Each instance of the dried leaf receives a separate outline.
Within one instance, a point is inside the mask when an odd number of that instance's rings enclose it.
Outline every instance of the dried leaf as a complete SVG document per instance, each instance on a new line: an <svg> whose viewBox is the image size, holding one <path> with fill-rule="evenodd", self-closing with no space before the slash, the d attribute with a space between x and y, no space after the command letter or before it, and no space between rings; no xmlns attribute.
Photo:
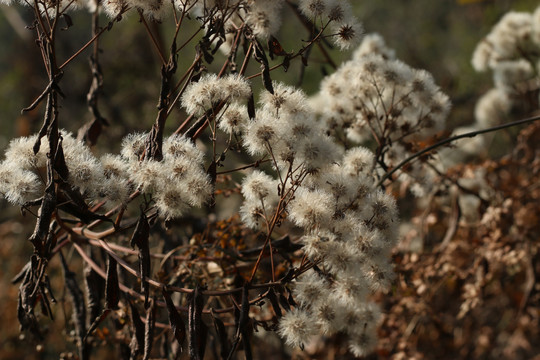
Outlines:
<svg viewBox="0 0 540 360"><path fill-rule="evenodd" d="M274 289L270 288L267 293L266 296L269 300L274 311L278 319L282 317L282 312Z"/></svg>
<svg viewBox="0 0 540 360"><path fill-rule="evenodd" d="M145 333L145 326L140 318L139 314L134 304L130 300L129 302L131 313L131 322L133 334L132 339L130 343L130 358L134 359L138 356L143 353L144 349Z"/></svg>
<svg viewBox="0 0 540 360"><path fill-rule="evenodd" d="M264 51L259 43L255 41L254 44L254 51L253 55L256 61L260 63L261 65L262 78L263 84L266 90L273 94L274 92L272 82L270 75L270 69L266 55Z"/></svg>
<svg viewBox="0 0 540 360"><path fill-rule="evenodd" d="M286 56L287 54L279 42L274 36L270 36L268 42L269 48L272 54L273 53L275 55L282 56Z"/></svg>
<svg viewBox="0 0 540 360"><path fill-rule="evenodd" d="M202 320L202 312L204 304L203 299L202 290L198 285L194 290L190 297L189 314L189 326L188 343L190 359L195 360L204 360L204 355L206 343L206 331L204 331Z"/></svg>
<svg viewBox="0 0 540 360"><path fill-rule="evenodd" d="M301 58L302 63L306 68L308 65L308 58L302 55Z"/></svg>
<svg viewBox="0 0 540 360"><path fill-rule="evenodd" d="M250 340L249 324L250 320L249 315L250 304L249 301L249 284L245 284L243 288L242 299L242 306L240 316L238 323L237 336L241 335L244 349L245 356L246 360L250 360L253 358Z"/></svg>
<svg viewBox="0 0 540 360"><path fill-rule="evenodd" d="M28 261L18 274L14 276L11 280L11 284L15 284L23 280L27 274L27 273L31 268L31 261Z"/></svg>
<svg viewBox="0 0 540 360"><path fill-rule="evenodd" d="M94 146L97 142L98 139L102 132L104 124L108 123L105 119L96 117L88 123L79 129L78 138L80 138L89 146Z"/></svg>
<svg viewBox="0 0 540 360"><path fill-rule="evenodd" d="M224 324L223 321L216 316L212 312L212 316L215 330L218 336L218 339L220 343L220 354L222 359L226 359L230 351L230 348L226 329Z"/></svg>
<svg viewBox="0 0 540 360"><path fill-rule="evenodd" d="M148 360L151 352L153 340L153 333L155 325L155 318L156 312L155 301L156 300L152 299L147 310L146 319L144 339L144 349L143 360Z"/></svg>
<svg viewBox="0 0 540 360"><path fill-rule="evenodd" d="M215 186L217 175L217 171L218 161L213 160L210 165L207 171L208 176L209 175L213 189ZM212 210L215 205L215 196L214 192L212 192L211 197L208 204Z"/></svg>
<svg viewBox="0 0 540 360"><path fill-rule="evenodd" d="M45 246L49 231L49 226L56 208L56 198L55 185L54 181L50 180L45 190L40 209L39 214L34 231L29 240L33 245L37 254L41 257L47 258L49 256L45 252ZM53 172L50 168L48 172Z"/></svg>
<svg viewBox="0 0 540 360"><path fill-rule="evenodd" d="M293 297L292 292L288 287L285 287L286 290L288 294L287 301L291 306L295 307L299 306L298 305L295 301Z"/></svg>
<svg viewBox="0 0 540 360"><path fill-rule="evenodd" d="M288 311L291 307L286 297L281 293L280 292L278 299L279 297L279 302L282 307Z"/></svg>
<svg viewBox="0 0 540 360"><path fill-rule="evenodd" d="M169 294L166 289L163 289L162 293L166 303L168 314L170 324L175 338L178 342L181 348L182 348L186 335L186 331L185 324L182 318L178 312Z"/></svg>
<svg viewBox="0 0 540 360"><path fill-rule="evenodd" d="M283 60L282 65L284 71L287 72L290 66L290 56L286 55Z"/></svg>
<svg viewBox="0 0 540 360"><path fill-rule="evenodd" d="M57 200L59 204L58 208L78 218L83 222L88 224L93 221L98 220L113 222L105 216L97 214L91 211L80 193L74 190L68 183L60 182L58 185L59 190L57 196Z"/></svg>
<svg viewBox="0 0 540 360"><path fill-rule="evenodd" d="M65 160L62 143L62 138L60 137L55 155L54 169L63 181L68 181L69 173L69 171L66 163Z"/></svg>
<svg viewBox="0 0 540 360"><path fill-rule="evenodd" d="M68 14L64 13L62 13L61 17L63 17L65 21L66 25L65 27L61 28L61 30L68 30L69 28L73 26L73 22L71 18Z"/></svg>
<svg viewBox="0 0 540 360"><path fill-rule="evenodd" d="M63 255L60 253L61 261L64 273L65 285L70 295L73 306L72 320L75 325L75 329L77 340L77 345L79 352L79 357L84 360L89 358L90 353L89 352L90 349L84 339L86 335L86 308L83 294L78 285L78 282L74 273L70 271Z"/></svg>
<svg viewBox="0 0 540 360"><path fill-rule="evenodd" d="M96 272L93 269L89 264L85 264L84 271L85 296L88 309L88 318L87 325L90 326L96 319L100 315L101 311L101 300L103 295L105 284L102 277ZM89 257L95 261L94 250L93 252L91 247L88 253Z"/></svg>
<svg viewBox="0 0 540 360"><path fill-rule="evenodd" d="M251 93L251 95L249 99L248 100L248 104L247 108L248 112L248 115L250 119L254 119L256 115L255 107L255 103L253 93Z"/></svg>
<svg viewBox="0 0 540 360"><path fill-rule="evenodd" d="M146 215L142 211L140 216L130 242L132 247L138 246L139 250L138 256L139 258L139 269L141 276L141 287L145 297L145 308L148 308L149 286L147 279L150 275L150 268L151 264L150 262L149 239L150 227Z"/></svg>
<svg viewBox="0 0 540 360"><path fill-rule="evenodd" d="M19 293L17 309L17 315L20 325L20 332L28 330L39 340L43 339L34 311L34 307L36 302L36 297L33 290L35 286L33 278L33 268L32 263L27 269L24 276L23 281L19 289Z"/></svg>
<svg viewBox="0 0 540 360"><path fill-rule="evenodd" d="M95 318L93 322L89 327L85 336L83 340L87 343L87 339L97 328L106 318L111 311L110 309L104 309L100 315Z"/></svg>
<svg viewBox="0 0 540 360"><path fill-rule="evenodd" d="M120 292L117 268L117 262L110 254L108 257L107 272L105 302L105 308L113 310L118 309L119 296Z"/></svg>
<svg viewBox="0 0 540 360"><path fill-rule="evenodd" d="M240 341L241 338L244 346L245 358L248 359L252 359L252 355L249 332L249 310L250 306L249 299L249 284L244 284L242 294L242 303L240 311L235 311L236 331L235 339L233 343L232 347L228 355L227 359L232 359L233 356Z"/></svg>

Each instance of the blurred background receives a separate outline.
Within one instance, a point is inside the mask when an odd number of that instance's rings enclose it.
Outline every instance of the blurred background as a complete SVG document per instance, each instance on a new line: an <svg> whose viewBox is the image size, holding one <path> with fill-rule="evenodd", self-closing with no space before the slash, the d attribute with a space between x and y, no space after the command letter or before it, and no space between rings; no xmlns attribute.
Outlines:
<svg viewBox="0 0 540 360"><path fill-rule="evenodd" d="M448 124L449 129L473 122L473 109L477 100L492 84L491 73L479 74L473 70L470 61L475 46L490 30L503 14L511 10L532 12L538 4L538 0L413 0L375 1L351 0L356 14L363 24L366 33L377 32L384 37L388 46L396 50L396 57L415 68L425 69L433 74L437 84L451 97L453 108ZM103 70L104 86L99 105L102 114L110 123L105 137L101 137L96 152L118 151L121 138L129 132L148 131L155 120L160 81L160 64L147 35L136 14L130 14L101 37L100 62ZM42 92L47 82L39 50L34 40L34 31L25 27L33 21L33 14L25 7L0 5L0 148L2 152L13 137L30 135L38 131L42 121L42 108L21 115L21 109L27 106ZM37 359L54 357L66 348L63 331L66 318L59 313L55 322L46 321L44 325L49 328L46 349L40 345L29 345L19 334L16 314L18 286L10 283L11 278L19 272L31 254L31 244L26 240L33 229L33 217L21 215L19 210L0 200L0 316L4 324L0 327L0 359ZM61 102L60 126L75 133L91 118L86 103L86 96L91 80L88 49L68 66L61 87L67 98ZM58 50L61 63L91 38L91 16L83 11L72 13L73 26L59 35ZM307 39L308 34L285 6L284 25L278 38L286 52L296 50L302 38ZM303 89L309 93L315 93L324 74L333 72L330 66L316 63L321 54L314 54L303 78ZM300 63L296 60L286 74L281 69L272 73L273 78L292 84L298 84ZM189 46L180 53L178 75L192 63L195 51ZM177 108L167 123L170 133L184 120L185 114ZM329 55L337 64L349 58L351 52L332 50ZM164 42L168 39L166 26L151 25ZM252 63L247 75L259 72L258 64ZM190 36L191 30L180 36L180 44ZM192 20L187 29L195 30L199 24ZM65 294L56 294L60 303ZM104 16L100 21L104 26L108 21ZM424 358L436 358L424 353Z"/></svg>

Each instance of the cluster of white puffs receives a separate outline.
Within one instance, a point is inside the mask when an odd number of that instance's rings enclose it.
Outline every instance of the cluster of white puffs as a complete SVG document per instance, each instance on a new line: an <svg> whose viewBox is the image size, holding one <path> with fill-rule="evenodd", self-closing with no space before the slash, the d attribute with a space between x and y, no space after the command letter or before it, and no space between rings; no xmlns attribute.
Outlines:
<svg viewBox="0 0 540 360"><path fill-rule="evenodd" d="M365 36L359 48L354 52L352 60L346 62L335 72L323 80L320 91L312 103L317 106L318 113L330 131L340 128L345 130L348 138L357 143L363 143L375 136L381 139L388 137L392 143L417 137L425 138L443 129L450 106L449 98L441 91L427 71L413 69L395 57L394 51L386 46L382 37L376 33Z"/></svg>
<svg viewBox="0 0 540 360"><path fill-rule="evenodd" d="M379 315L377 305L368 302L368 296L375 291L388 288L393 276L392 268L389 262L391 249L395 243L398 222L396 208L393 198L376 188L373 175L374 154L366 148L357 147L347 150L336 144L317 120L316 114L302 91L280 83L274 83L274 94L264 90L260 97L260 104L254 119L249 119L245 107L235 101L218 115L218 123L223 131L239 135L247 151L252 155L272 159L273 171L254 170L242 181L242 193L245 199L240 211L244 224L255 229L268 229L276 213L285 203L288 220L305 231L301 240L308 259L318 266L318 272L310 271L299 278L293 291L300 306L281 317L279 332L290 345L299 346L309 343L312 336L340 332L350 334L350 351L359 356L369 353L375 344L375 329ZM199 91L197 103L184 106L196 109L201 102L209 101L206 91ZM191 91L207 89L209 78L205 78L200 85L194 85ZM235 115L229 116L231 110Z"/></svg>
<svg viewBox="0 0 540 360"><path fill-rule="evenodd" d="M84 143L76 139L68 132L62 130L61 135L66 164L69 171L67 182L83 196L93 202L104 201L107 207L126 205L132 192L138 189L144 193L153 195L153 199L162 216L174 218L181 215L192 206L201 206L208 198L212 190L209 179L203 168L203 153L189 140L183 137L174 135L167 138L163 144L164 156L162 161L147 160L139 161L143 156L147 134L130 134L123 141L121 155L107 154L98 159ZM32 149L38 135L14 139L9 145L5 155L5 159L0 165L0 194L13 204L23 205L42 196L46 181L46 170L48 147L46 139L42 140L39 152L35 155Z"/></svg>
<svg viewBox="0 0 540 360"><path fill-rule="evenodd" d="M387 167L393 167L412 154L408 143L426 139L445 129L446 118L451 106L448 96L439 89L430 73L424 70L414 69L396 58L394 50L388 48L381 36L377 34L366 35L350 61L344 62L337 71L323 79L319 93L309 100L316 110L318 117L328 133L338 134L344 132L348 140L356 144L378 146L384 155L379 158ZM423 196L429 186L430 175L420 163L412 163L407 173L401 173L399 179L413 184L411 189L419 196ZM385 170L379 167L376 171Z"/></svg>
<svg viewBox="0 0 540 360"><path fill-rule="evenodd" d="M534 87L538 87L540 68L540 6L533 14L525 12L509 12L494 26L492 30L476 47L472 60L473 67L478 71L492 70L495 87L485 94L479 101L475 110L476 120L479 127L488 127L505 122L514 102L519 100L520 96Z"/></svg>
<svg viewBox="0 0 540 360"><path fill-rule="evenodd" d="M175 10L190 13L206 24L209 18L223 19L226 32L226 41L221 50L227 53L234 38L233 31L241 26L244 21L256 37L266 39L278 31L282 22L281 11L285 0L137 0L102 0L98 8L113 18L125 13L132 9L142 12L146 16L157 20L161 20L172 15ZM346 49L357 44L361 38L362 28L356 17L352 13L350 3L346 0L299 0L299 9L319 26L330 26L332 38L336 45L342 49ZM41 9L51 17L63 12L80 9L87 9L92 12L96 10L98 0L46 0L37 2ZM0 4L7 4L20 3L24 5L34 5L26 0L0 0Z"/></svg>
<svg viewBox="0 0 540 360"><path fill-rule="evenodd" d="M444 127L444 120L449 109L449 99L441 92L428 72L412 69L399 61L378 34L367 36L352 59L323 81L317 100L309 99L300 89L274 82L274 92L262 91L254 118L249 118L246 103L251 94L250 83L244 78L235 74L222 77L207 75L187 87L180 102L187 113L199 115L215 109L215 126L230 136L237 136L248 153L258 159L270 159L273 166L266 170L253 170L242 180L241 189L244 201L239 211L246 226L257 229L269 230L278 213L303 230L302 243L307 257L315 267L297 279L293 292L300 306L289 311L280 319L279 332L291 346L302 346L319 334L348 333L351 353L361 357L372 350L376 342L375 328L380 317L379 308L368 300L373 292L388 288L393 277L389 254L397 239L398 217L394 199L376 187L377 166L374 153L359 145L348 149L334 141L335 127L342 127L349 139L359 144L369 141L371 136L391 139L392 144L385 160L391 165L406 153L399 145L401 140L428 136ZM149 195L162 218L177 218L208 200L213 192L212 184L204 169L203 153L187 138L173 135L164 140L162 162L144 158L146 134L132 134L124 138L120 155L107 154L98 159L84 144L63 130L62 144L69 172L68 183L91 202L105 201L110 205L126 206L133 191L137 190ZM0 168L0 194L14 204L23 205L43 194L47 147L44 140L37 155L31 151L37 136L12 140ZM356 41L361 30L351 12L349 2L342 0L303 0L298 3L300 11L322 27L334 23L337 45L346 49ZM231 27L238 18L246 20L255 35L265 39L280 27L279 12L284 1L246 1L227 1L228 6L244 12L230 15ZM172 4L168 1L106 0L101 3L108 14L115 17L125 4L159 19ZM222 2L175 0L174 5L203 13L213 6L217 10ZM63 0L61 4L88 6L96 2Z"/></svg>
<svg viewBox="0 0 540 360"><path fill-rule="evenodd" d="M494 87L484 94L478 101L475 108L475 122L468 126L458 128L453 131L456 135L467 132L491 127L510 121L512 108L530 108L530 104L523 103L531 100L530 95L539 89L540 77L540 6L532 13L511 11L504 15L491 31L477 46L473 54L472 63L475 70L480 72L491 71L493 75ZM468 156L475 156L484 153L492 134L486 134L459 143L459 147L454 151L444 151L444 160L449 167ZM540 97L536 100L540 103Z"/></svg>
<svg viewBox="0 0 540 360"><path fill-rule="evenodd" d="M242 182L242 193L245 199L239 211L247 227L264 228L281 206L291 222L305 231L301 241L308 259L317 265L318 272L311 270L298 279L294 291L300 307L286 313L281 319L279 332L291 346L307 344L314 335L342 332L350 335L350 350L358 356L368 353L376 343L375 328L380 315L377 306L367 301L372 292L389 287L393 275L389 254L396 241L397 213L393 198L375 187L373 174L374 156L367 148L357 147L347 150L336 144L320 124L304 93L284 84L274 83L274 94L263 91L255 118L249 119L245 104L250 93L249 83L244 78L230 75L221 79L209 74L187 89L182 99L183 107L194 113L204 112L221 103L226 103L215 119L223 131L240 137L247 152L254 156L272 158L274 167L266 172L256 170L247 175ZM62 143L69 172L68 182L91 201L104 199L113 204L126 204L131 192L137 189L152 196L161 216L178 218L192 206L199 206L210 197L213 189L203 167L203 155L189 139L174 135L164 140L162 161L143 160L147 134L131 134L124 139L120 155L106 155L98 159L91 152L89 148L66 132L62 132ZM43 145L36 156L31 149L37 136L12 140L0 168L0 191L9 201L20 205L39 196L43 189L43 175L48 149Z"/></svg>

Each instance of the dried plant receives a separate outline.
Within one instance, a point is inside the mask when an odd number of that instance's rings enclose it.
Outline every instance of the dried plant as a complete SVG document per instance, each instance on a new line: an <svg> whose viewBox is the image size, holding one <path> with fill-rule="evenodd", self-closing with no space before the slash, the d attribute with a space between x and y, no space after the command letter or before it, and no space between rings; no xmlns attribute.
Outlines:
<svg viewBox="0 0 540 360"><path fill-rule="evenodd" d="M396 311L414 311L396 297L409 288L403 279L409 275L421 296L432 278L460 277L464 291L457 320L477 310L484 299L478 295L491 279L510 269L527 274L527 290L519 309L524 312L532 298L533 260L527 251L538 251L535 243L514 246L516 238L492 235L492 231L515 231L532 239L537 229L517 206L524 198L504 193L508 187L501 174L510 166L522 166L520 157L477 167L438 167L444 161L426 154L457 139L500 129L496 127L442 140L451 103L427 71L414 69L397 59L380 35L361 36L363 30L346 0L263 1L259 0L158 0L0 1L25 4L35 17L31 27L42 55L48 83L25 112L41 109L44 121L37 135L11 140L0 168L0 195L37 219L30 240L34 254L13 282L20 283L17 314L22 331L43 342L43 317L54 318L57 299L50 281L61 270L71 321L66 324L80 359L89 359L103 346L117 345L119 358L237 358L241 352L246 359L262 357L259 343L277 341L276 351L323 357L333 351L355 357L367 357L377 349L398 349L405 358L421 348L402 349L408 334L376 337L401 321ZM154 123L145 133L126 130L118 154L96 155L113 122L105 119L99 102L104 81L100 61L100 38L130 14L139 18L159 61L160 81ZM396 184L414 184L416 195L434 194L429 205L415 203L416 208L437 214L452 200L456 213L440 246L418 260L397 245L400 227L395 197ZM67 71L89 47L93 49L90 61L92 81L86 98L91 120L81 125L77 137L64 129L63 106ZM287 71L293 61L308 67L314 48L329 66L336 67L329 54L330 40L343 51L358 46L351 59L322 81L319 93L310 98L299 88L274 79L276 69ZM71 30L71 11L90 10L93 36L65 60L58 59L59 31ZM288 53L277 40L284 10L290 12L308 31L309 38ZM478 228L470 229L459 222L461 214L475 215L467 206L487 208ZM464 251L473 270L461 273L451 251ZM528 136L520 138L528 162L538 161ZM450 239L465 232L483 245L478 248ZM504 215L521 211L516 229L504 222ZM535 171L523 175L528 187L534 187ZM195 60L186 64L185 50L195 48ZM502 128L535 121L536 117L506 124ZM420 312L429 309L429 300L422 299ZM109 23L100 25L100 13L106 14ZM397 282L391 254L398 262ZM391 306L385 316L378 305ZM467 175L473 177L468 186L462 184ZM156 27L167 29L157 37ZM536 212L535 202L525 206ZM254 91L261 78L262 90ZM326 340L328 348L316 348ZM259 71L249 66L256 61Z"/></svg>

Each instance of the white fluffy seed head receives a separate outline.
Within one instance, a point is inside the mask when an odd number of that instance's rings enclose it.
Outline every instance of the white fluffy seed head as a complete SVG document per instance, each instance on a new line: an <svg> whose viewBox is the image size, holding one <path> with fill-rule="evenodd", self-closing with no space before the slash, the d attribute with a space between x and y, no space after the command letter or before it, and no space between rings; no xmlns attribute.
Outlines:
<svg viewBox="0 0 540 360"><path fill-rule="evenodd" d="M48 144L46 138L41 140L40 148L38 153L34 155L33 147L37 139L37 134L29 137L21 137L14 139L10 142L5 154L6 160L18 165L22 169L35 171L40 168L46 166L47 159L46 155L49 151Z"/></svg>
<svg viewBox="0 0 540 360"><path fill-rule="evenodd" d="M277 181L272 178L268 175L261 171L255 169L252 173L245 177L242 183L242 193L246 200L251 201L249 202L259 203L271 195L277 192Z"/></svg>
<svg viewBox="0 0 540 360"><path fill-rule="evenodd" d="M22 205L29 201L37 198L43 187L40 182L38 177L30 171L19 168L17 164L14 164L8 161L0 162L0 193L6 200L15 205Z"/></svg>
<svg viewBox="0 0 540 360"><path fill-rule="evenodd" d="M191 206L200 207L208 201L213 192L213 188L211 184L210 179L208 175L202 171L195 172L190 172L189 176L185 180L183 185L187 191L186 196L186 200Z"/></svg>
<svg viewBox="0 0 540 360"><path fill-rule="evenodd" d="M283 337L288 345L296 347L298 346L302 346L308 342L312 336L316 334L317 327L315 319L307 310L296 308L282 315L279 324L278 334Z"/></svg>
<svg viewBox="0 0 540 360"><path fill-rule="evenodd" d="M201 114L210 109L220 101L222 97L222 92L219 86L218 78L216 74L203 75L197 82L189 84L182 96L181 104L188 114Z"/></svg>
<svg viewBox="0 0 540 360"><path fill-rule="evenodd" d="M493 70L493 79L496 87L505 90L510 94L517 92L516 89L523 85L527 81L535 79L537 76L534 69L529 61L524 59L522 59L515 61L500 61Z"/></svg>
<svg viewBox="0 0 540 360"><path fill-rule="evenodd" d="M128 202L129 197L133 190L134 190L132 185L127 179L115 177L111 177L109 178L105 178L100 185L99 193L98 196L106 200L105 207L106 209L110 209L116 206L120 205L126 207Z"/></svg>
<svg viewBox="0 0 540 360"><path fill-rule="evenodd" d="M327 224L331 220L333 212L332 209L332 198L330 194L319 190L311 190L303 188L299 188L295 193L294 199L290 203L288 208L290 217L296 225L310 229L319 227L323 224Z"/></svg>
<svg viewBox="0 0 540 360"><path fill-rule="evenodd" d="M258 0L249 0L248 4L246 20L254 35L262 39L266 39L271 35L276 33L281 25L281 16L280 11L283 4L283 0L262 1Z"/></svg>
<svg viewBox="0 0 540 360"><path fill-rule="evenodd" d="M246 105L232 104L227 106L219 118L218 127L223 131L228 134L239 134L242 130L247 124L249 120Z"/></svg>
<svg viewBox="0 0 540 360"><path fill-rule="evenodd" d="M321 17L326 13L328 5L326 0L301 0L299 6L300 11L306 16L312 19L316 18Z"/></svg>
<svg viewBox="0 0 540 360"><path fill-rule="evenodd" d="M305 234L301 239L301 241L304 246L303 250L306 255L310 260L317 261L323 258L329 251L331 244L337 241L338 239L337 235L329 231L322 230L318 230Z"/></svg>
<svg viewBox="0 0 540 360"><path fill-rule="evenodd" d="M237 102L245 100L251 96L251 89L249 84L246 79L239 75L228 75L222 78L218 78L217 74L207 74L202 77L196 82L189 85L186 89L182 97L181 102L182 107L185 108L187 113L192 114L202 114L206 111L211 109L221 101L232 102Z"/></svg>
<svg viewBox="0 0 540 360"><path fill-rule="evenodd" d="M362 38L363 32L363 27L354 16L346 16L343 21L337 22L332 24L333 34L334 34L333 39L335 44L342 50L347 50L359 44Z"/></svg>
<svg viewBox="0 0 540 360"><path fill-rule="evenodd" d="M493 88L483 95L477 102L475 106L475 119L482 129L504 123L508 119L511 108L512 105L507 93L501 89L497 88Z"/></svg>
<svg viewBox="0 0 540 360"><path fill-rule="evenodd" d="M505 14L497 24L493 27L491 31L477 46L473 54L472 61L473 67L478 71L483 71L496 68L500 62L513 61L523 57L524 54L533 54L537 52L540 47L539 43L535 41L535 29L538 25L534 24L534 16L529 13L512 11Z"/></svg>
<svg viewBox="0 0 540 360"><path fill-rule="evenodd" d="M373 352L375 348L377 343L377 339L376 335L374 331L366 331L356 335L349 340L349 349L352 354L357 357L363 357Z"/></svg>
<svg viewBox="0 0 540 360"><path fill-rule="evenodd" d="M121 148L121 154L126 160L131 161L139 161L144 153L146 145L146 139L149 134L139 133L132 133L123 138Z"/></svg>
<svg viewBox="0 0 540 360"><path fill-rule="evenodd" d="M361 174L369 174L374 167L375 156L372 151L364 147L355 147L348 150L345 154L343 160L343 164L344 172L352 176L357 176Z"/></svg>
<svg viewBox="0 0 540 360"><path fill-rule="evenodd" d="M306 111L307 98L303 91L294 87L278 82L273 82L273 88L274 92L273 94L265 90L261 93L259 102L262 106L262 111L269 112L276 116L283 111L291 113Z"/></svg>
<svg viewBox="0 0 540 360"><path fill-rule="evenodd" d="M167 218L177 218L183 216L190 207L186 200L186 194L183 190L176 187L173 187L166 190L161 191L156 193L156 207L158 208L160 216Z"/></svg>
<svg viewBox="0 0 540 360"><path fill-rule="evenodd" d="M315 271L308 272L309 273L302 275L294 285L295 300L301 304L306 306L315 307L318 302L326 298L328 293L330 290L330 285L329 281Z"/></svg>
<svg viewBox="0 0 540 360"><path fill-rule="evenodd" d="M100 187L105 177L103 168L101 162L93 155L91 151L85 143L76 139L70 134L66 132L62 132L62 143L66 165L69 171L68 183L74 188L77 189L83 194L90 197L97 196L100 191Z"/></svg>
<svg viewBox="0 0 540 360"><path fill-rule="evenodd" d="M395 59L395 50L388 48L384 39L380 34L376 33L371 33L364 36L362 42L358 48L354 52L352 56L353 60L357 60L364 56L371 54L377 54L381 56L386 59Z"/></svg>
<svg viewBox="0 0 540 360"><path fill-rule="evenodd" d="M102 4L104 11L109 17L113 18L119 15L124 10L129 6L129 2L126 0L102 0Z"/></svg>
<svg viewBox="0 0 540 360"><path fill-rule="evenodd" d="M156 21L161 21L166 15L172 14L173 10L170 0L129 0L130 5L140 10L143 14Z"/></svg>
<svg viewBox="0 0 540 360"><path fill-rule="evenodd" d="M100 159L102 166L105 179L116 181L127 180L129 177L129 163L122 156L110 154L104 154Z"/></svg>
<svg viewBox="0 0 540 360"><path fill-rule="evenodd" d="M184 158L197 164L203 164L204 155L202 151L196 147L193 141L183 136L177 135L171 135L164 140L163 145L163 153L165 161L171 160L179 158Z"/></svg>
<svg viewBox="0 0 540 360"><path fill-rule="evenodd" d="M247 151L252 155L261 155L266 154L273 145L276 144L279 139L279 120L264 112L258 112L255 120L249 121L245 129L244 129L243 144Z"/></svg>
<svg viewBox="0 0 540 360"><path fill-rule="evenodd" d="M144 160L140 162L136 162L130 163L130 179L143 193L152 193L159 187L160 183L163 183L169 170L165 167L164 163L149 159L150 160Z"/></svg>

